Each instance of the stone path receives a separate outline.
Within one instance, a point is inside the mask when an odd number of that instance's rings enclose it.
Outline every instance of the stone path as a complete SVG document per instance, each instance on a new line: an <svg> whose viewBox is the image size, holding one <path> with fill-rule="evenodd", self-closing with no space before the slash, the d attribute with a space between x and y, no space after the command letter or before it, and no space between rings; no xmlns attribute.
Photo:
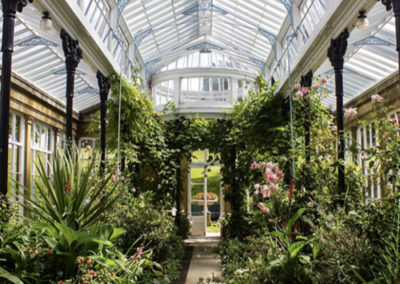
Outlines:
<svg viewBox="0 0 400 284"><path fill-rule="evenodd" d="M221 264L219 255L215 254L214 251L217 246L219 242L219 238L215 237L192 237L185 241L189 247L193 247L193 251L188 273L185 280L179 283L192 284L198 284L200 279L203 279L205 284L207 279L207 278L218 277L221 275Z"/></svg>

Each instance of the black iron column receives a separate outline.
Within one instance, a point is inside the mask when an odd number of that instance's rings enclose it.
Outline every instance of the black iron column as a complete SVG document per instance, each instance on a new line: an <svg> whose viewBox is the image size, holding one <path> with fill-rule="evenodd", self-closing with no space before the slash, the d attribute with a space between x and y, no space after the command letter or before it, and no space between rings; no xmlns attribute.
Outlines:
<svg viewBox="0 0 400 284"><path fill-rule="evenodd" d="M386 6L387 11L391 11L393 7L394 12L396 29L396 49L398 53L399 76L399 82L400 80L400 1L396 0L381 0L382 4Z"/></svg>
<svg viewBox="0 0 400 284"><path fill-rule="evenodd" d="M78 40L74 40L63 28L60 35L62 40L62 44L65 57L66 68L67 76L66 101L66 109L67 119L66 123L67 155L71 152L73 143L72 130L73 101L74 93L75 73L79 63L82 58L82 52L79 46Z"/></svg>
<svg viewBox="0 0 400 284"><path fill-rule="evenodd" d="M331 45L328 51L328 56L333 67L334 67L335 75L337 106L337 128L339 140L338 151L339 170L338 171L338 194L343 194L345 191L345 181L344 170L345 150L344 127L343 98L343 76L344 56L346 52L348 43L347 42L349 35L347 27L337 38L331 40Z"/></svg>
<svg viewBox="0 0 400 284"><path fill-rule="evenodd" d="M12 59L14 40L15 17L17 12L22 12L23 8L33 0L2 0L3 24L2 50L2 63L1 86L0 109L0 194L7 195L8 175L8 154L9 124L10 102L11 77L12 69Z"/></svg>
<svg viewBox="0 0 400 284"><path fill-rule="evenodd" d="M101 173L104 173L105 165L105 160L106 138L106 123L107 101L108 95L110 88L110 80L99 71L97 73L98 84L100 92L100 100L101 104L100 109L101 131L100 147L101 151L101 160L100 169Z"/></svg>
<svg viewBox="0 0 400 284"><path fill-rule="evenodd" d="M310 108L310 102L306 98L305 105L304 113L305 117L304 123L305 139L305 145L306 161L308 164L311 160L310 145L310 112L309 114ZM301 77L301 86L304 87L311 88L312 85L313 73L312 71L309 71L306 75Z"/></svg>

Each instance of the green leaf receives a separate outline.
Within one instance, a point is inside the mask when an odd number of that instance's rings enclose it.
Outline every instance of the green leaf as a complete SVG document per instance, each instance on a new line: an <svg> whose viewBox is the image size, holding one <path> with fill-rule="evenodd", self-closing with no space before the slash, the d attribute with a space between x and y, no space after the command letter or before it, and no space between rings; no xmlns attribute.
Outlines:
<svg viewBox="0 0 400 284"><path fill-rule="evenodd" d="M291 233L291 229L293 225L304 213L307 209L308 208L300 208L293 217L289 220L287 225L286 226L286 231L289 235Z"/></svg>
<svg viewBox="0 0 400 284"><path fill-rule="evenodd" d="M60 232L67 242L70 249L72 247L72 243L75 241L80 240L78 239L82 238L82 233L79 232L63 224L56 222L54 223L55 227L59 229Z"/></svg>
<svg viewBox="0 0 400 284"><path fill-rule="evenodd" d="M110 241L112 242L119 236L126 233L126 230L121 228L114 228L112 234L109 238Z"/></svg>
<svg viewBox="0 0 400 284"><path fill-rule="evenodd" d="M6 279L15 284L24 284L18 277L12 274L6 270L1 267L0 268L0 278L2 278Z"/></svg>
<svg viewBox="0 0 400 284"><path fill-rule="evenodd" d="M282 232L278 231L275 231L271 232L267 232L266 235L269 235L278 237L287 244L289 244L289 240L288 236L287 236Z"/></svg>
<svg viewBox="0 0 400 284"><path fill-rule="evenodd" d="M280 257L268 263L267 267L266 268L267 270L271 270L272 268L277 267L283 265L286 261L286 257L282 255Z"/></svg>
<svg viewBox="0 0 400 284"><path fill-rule="evenodd" d="M322 247L322 245L323 244L319 243L315 245L314 245L312 249L313 259L315 260L317 257Z"/></svg>
<svg viewBox="0 0 400 284"><path fill-rule="evenodd" d="M76 248L80 246L80 245L87 244L95 243L105 245L111 247L113 247L113 243L107 240L99 239L101 238L95 237L90 236L88 237L82 237L74 243L74 247Z"/></svg>
<svg viewBox="0 0 400 284"><path fill-rule="evenodd" d="M308 243L307 241L300 241L292 244L288 247L288 251L289 253L290 259L292 259L296 258L301 251Z"/></svg>

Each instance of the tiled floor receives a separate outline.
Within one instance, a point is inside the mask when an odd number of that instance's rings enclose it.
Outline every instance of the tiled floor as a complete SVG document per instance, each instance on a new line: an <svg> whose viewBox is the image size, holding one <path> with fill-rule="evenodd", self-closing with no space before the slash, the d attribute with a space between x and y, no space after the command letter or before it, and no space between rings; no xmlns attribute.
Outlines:
<svg viewBox="0 0 400 284"><path fill-rule="evenodd" d="M220 276L221 266L220 257L214 253L214 250L218 245L220 238L218 237L192 237L185 241L189 246L194 246L194 250L185 283L188 284L197 284L200 278L205 280L214 276Z"/></svg>

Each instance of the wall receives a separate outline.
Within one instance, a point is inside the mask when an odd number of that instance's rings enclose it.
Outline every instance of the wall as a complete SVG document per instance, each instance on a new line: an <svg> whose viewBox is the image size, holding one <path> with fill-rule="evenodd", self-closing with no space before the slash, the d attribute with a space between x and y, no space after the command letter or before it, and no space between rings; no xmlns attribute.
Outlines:
<svg viewBox="0 0 400 284"><path fill-rule="evenodd" d="M65 128L66 119L65 114L65 105L61 102L44 93L14 73L11 80L12 84L10 106L11 116L18 116L19 120L13 127L18 127L18 147L10 143L9 154L9 162L11 170L10 173L11 177L10 182L15 178L26 187L32 189L33 176L35 169L34 165L36 157L36 153L40 153L50 161L55 151L60 145ZM79 114L75 112L73 115L73 135L76 136L78 132L78 128ZM45 140L47 143L39 143L40 147L35 144L36 140L41 141ZM41 152L40 146L46 148L47 153ZM25 192L25 197L34 193L33 192ZM40 133L31 133L37 129ZM17 197L10 196L14 199ZM45 133L40 131L45 130ZM41 137L42 135L46 138Z"/></svg>
<svg viewBox="0 0 400 284"><path fill-rule="evenodd" d="M360 96L346 104L345 108L356 108L358 113L356 118L349 120L345 120L345 127L347 135L351 135L351 140L347 140L347 144L354 143L365 154L367 149L373 147L378 147L378 142L374 137L376 134L376 130L374 124L373 110L374 106L371 99L372 95L377 94L381 95L384 99L383 101L388 110L387 116L399 118L400 110L400 87L398 74L396 73L391 76L370 89ZM360 166L368 185L366 194L372 198L380 198L386 196L390 191L392 185L380 179L373 178L373 172L368 165L368 159L363 160L361 152L357 155L352 155L348 152L346 156L351 158L356 164ZM360 125L360 120L365 121L365 125Z"/></svg>

